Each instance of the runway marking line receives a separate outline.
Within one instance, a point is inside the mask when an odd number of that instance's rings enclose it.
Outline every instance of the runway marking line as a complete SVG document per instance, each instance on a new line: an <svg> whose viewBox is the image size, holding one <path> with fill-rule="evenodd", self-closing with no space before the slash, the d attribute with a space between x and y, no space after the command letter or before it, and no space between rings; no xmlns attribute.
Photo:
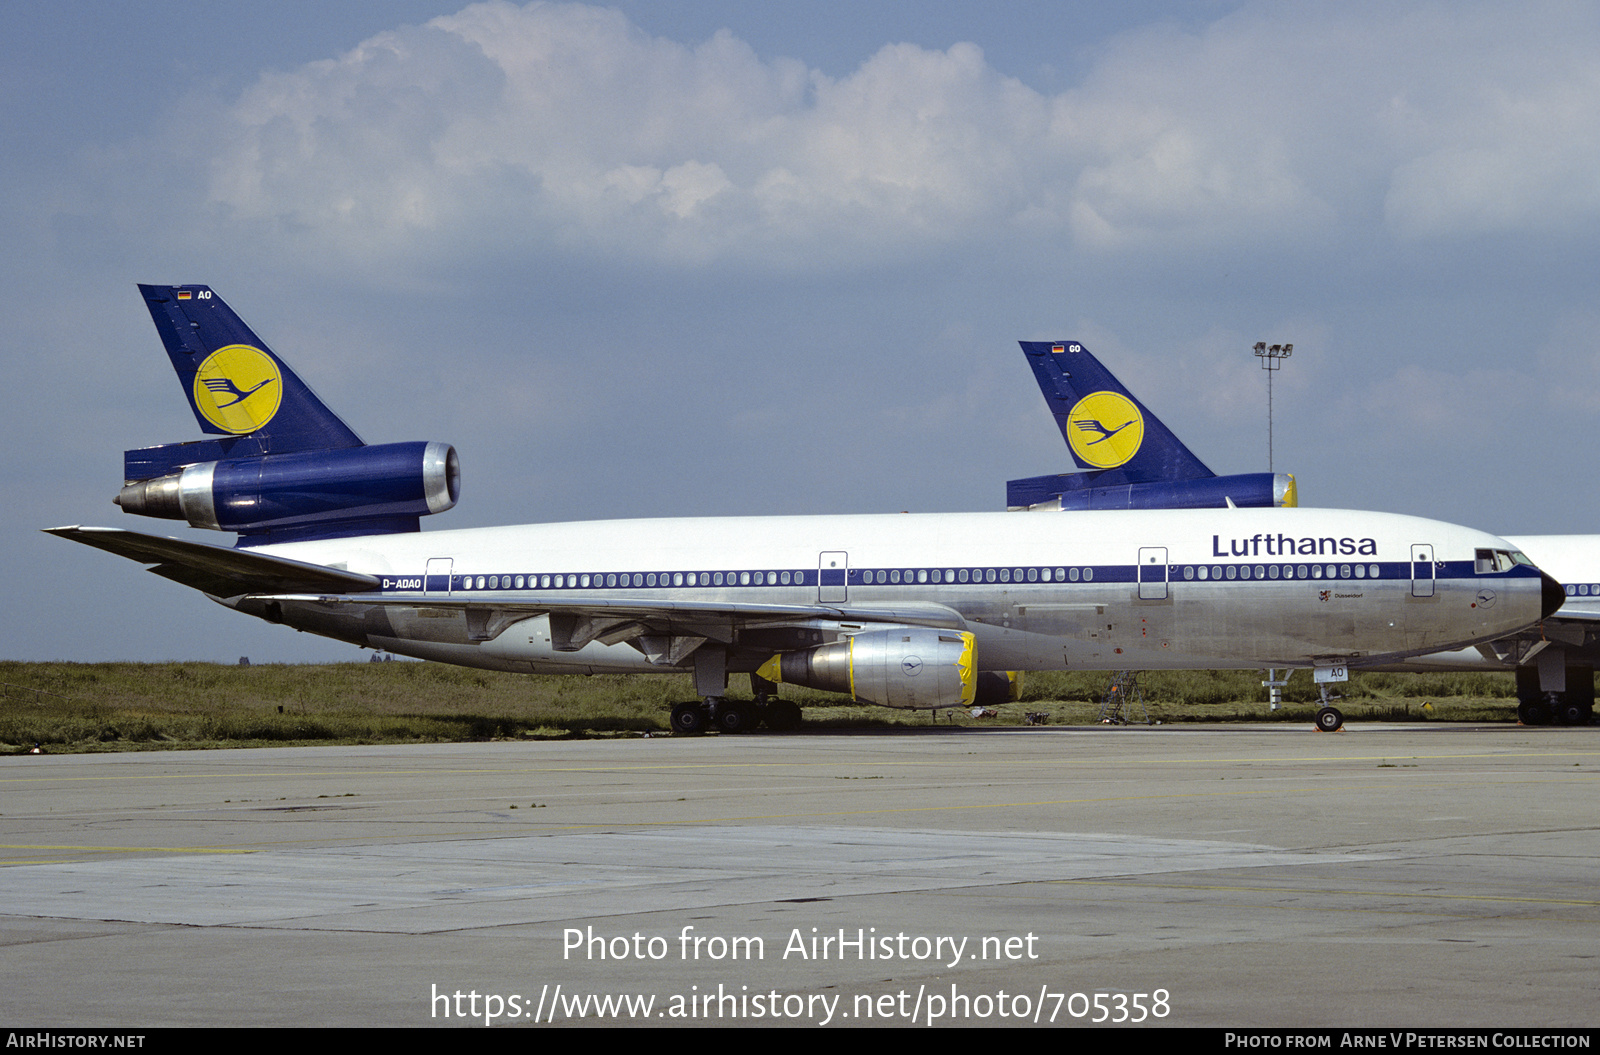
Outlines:
<svg viewBox="0 0 1600 1055"><path fill-rule="evenodd" d="M1039 884L1064 886L1089 885L1135 886L1142 890L1163 889L1232 892L1263 895L1284 894L1314 896L1386 897L1454 901L1479 901L1600 908L1600 901L1594 900L1544 898L1509 895L1417 893L1387 890L1357 890L1330 888L1265 887L1215 884L1186 884L1143 882L1135 876L1116 879L1089 879L1033 880ZM1258 907L1291 907L1262 904Z"/></svg>
<svg viewBox="0 0 1600 1055"><path fill-rule="evenodd" d="M260 852L248 849L207 847L141 847L37 844L0 844L0 850L63 851L82 853L176 853L199 854L239 854ZM6 862L0 860L0 867L20 863L14 861Z"/></svg>

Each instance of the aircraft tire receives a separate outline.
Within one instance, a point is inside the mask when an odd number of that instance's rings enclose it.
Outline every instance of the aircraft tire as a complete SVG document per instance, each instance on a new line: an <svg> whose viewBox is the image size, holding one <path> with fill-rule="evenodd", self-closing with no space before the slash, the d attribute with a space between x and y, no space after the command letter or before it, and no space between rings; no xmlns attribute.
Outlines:
<svg viewBox="0 0 1600 1055"><path fill-rule="evenodd" d="M1344 719L1342 714L1337 708L1329 707L1323 707L1316 712L1315 719L1316 728L1322 732L1336 732L1342 727Z"/></svg>
<svg viewBox="0 0 1600 1055"><path fill-rule="evenodd" d="M792 731L800 726L802 718L800 707L790 700L772 699L763 710L763 718L768 728L777 731Z"/></svg>
<svg viewBox="0 0 1600 1055"><path fill-rule="evenodd" d="M724 701L717 708L715 723L720 732L731 734L752 732L758 724L758 716L754 707L741 701Z"/></svg>
<svg viewBox="0 0 1600 1055"><path fill-rule="evenodd" d="M672 730L676 733L684 735L696 735L704 733L710 724L709 713L704 703L696 700L675 705L672 710L670 722Z"/></svg>
<svg viewBox="0 0 1600 1055"><path fill-rule="evenodd" d="M1576 726L1589 724L1592 714L1591 709L1578 701L1568 700L1561 704L1558 711L1563 724Z"/></svg>
<svg viewBox="0 0 1600 1055"><path fill-rule="evenodd" d="M1542 726L1549 723L1551 714L1548 704L1542 700L1525 700L1520 702L1517 709L1519 721L1526 726Z"/></svg>

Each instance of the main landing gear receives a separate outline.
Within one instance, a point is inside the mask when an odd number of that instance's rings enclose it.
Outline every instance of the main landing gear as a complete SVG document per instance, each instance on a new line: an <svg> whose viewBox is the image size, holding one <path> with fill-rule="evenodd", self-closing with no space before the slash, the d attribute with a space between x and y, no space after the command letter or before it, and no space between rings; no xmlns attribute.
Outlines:
<svg viewBox="0 0 1600 1055"><path fill-rule="evenodd" d="M1540 726L1552 724L1588 726L1594 717L1594 678L1592 668L1568 666L1565 671L1565 689L1561 691L1544 691L1538 671L1529 665L1517 668L1518 720L1525 726Z"/></svg>
<svg viewBox="0 0 1600 1055"><path fill-rule="evenodd" d="M1572 694L1563 692L1541 694L1518 701L1517 713L1520 723L1527 726L1540 726L1554 723L1575 726L1589 725L1593 718L1593 703L1579 698L1575 699Z"/></svg>
<svg viewBox="0 0 1600 1055"><path fill-rule="evenodd" d="M801 709L796 703L771 696L759 696L753 701L733 700L713 696L701 701L690 701L674 705L671 715L671 727L674 732L685 735L698 735L714 729L727 734L751 733L762 724L773 731L788 731L798 728L801 722Z"/></svg>

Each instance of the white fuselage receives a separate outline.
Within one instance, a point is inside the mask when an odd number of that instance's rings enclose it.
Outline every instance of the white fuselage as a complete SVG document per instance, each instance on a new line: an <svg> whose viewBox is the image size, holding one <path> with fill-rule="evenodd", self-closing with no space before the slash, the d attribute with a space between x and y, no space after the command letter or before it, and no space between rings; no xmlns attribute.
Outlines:
<svg viewBox="0 0 1600 1055"><path fill-rule="evenodd" d="M633 612L660 638L703 637L727 647L730 670L750 670L777 649L775 627L832 636L909 623L958 627L973 633L982 670L1358 666L1474 644L1520 630L1540 618L1541 579L1532 567L1482 575L1473 565L1476 550L1514 548L1487 533L1425 519L1377 513L1287 508L1279 509L885 515L604 521L373 536L260 547L263 552L381 577L382 594L331 601L285 600L282 622L397 653L476 666L530 672L686 669L683 657L640 648L623 633L577 646L551 630L551 613Z"/></svg>

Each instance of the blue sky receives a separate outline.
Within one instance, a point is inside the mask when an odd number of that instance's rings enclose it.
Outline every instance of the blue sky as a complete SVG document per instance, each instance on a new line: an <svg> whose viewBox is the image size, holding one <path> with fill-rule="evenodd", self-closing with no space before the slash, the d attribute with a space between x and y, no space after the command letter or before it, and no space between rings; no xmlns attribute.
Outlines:
<svg viewBox="0 0 1600 1055"><path fill-rule="evenodd" d="M13 5L0 49L0 261L14 295L0 334L4 362L6 659L359 659L357 650L235 617L125 561L39 534L40 527L83 522L231 542L115 510L122 450L198 436L133 283L208 282L369 441L444 439L462 453L463 500L427 527L657 515L964 510L1002 507L1006 479L1065 469L1066 455L1015 341L1069 336L1086 342L1220 473L1266 468L1265 383L1249 348L1257 339L1296 345L1276 385L1276 465L1299 478L1303 503L1416 513L1513 534L1591 532L1600 518L1587 467L1600 403L1600 9L1592 4L931 3L476 5L387 0L379 3Z"/></svg>

